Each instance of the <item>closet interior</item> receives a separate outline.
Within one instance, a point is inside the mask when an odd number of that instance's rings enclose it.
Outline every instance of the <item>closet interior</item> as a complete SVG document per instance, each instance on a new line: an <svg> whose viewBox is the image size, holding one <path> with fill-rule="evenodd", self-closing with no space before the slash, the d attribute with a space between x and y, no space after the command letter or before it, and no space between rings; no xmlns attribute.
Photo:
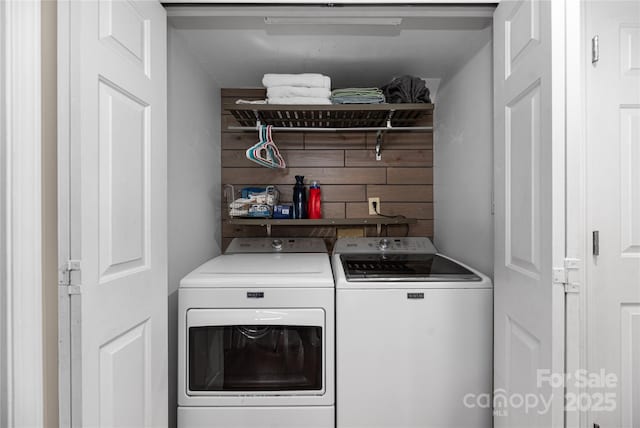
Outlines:
<svg viewBox="0 0 640 428"><path fill-rule="evenodd" d="M168 170L170 330L175 329L178 280L200 264L223 251L234 236L320 236L331 245L338 234L359 230L367 236L386 235L429 236L441 251L491 276L493 269L493 219L492 214L493 151L492 18L494 5L460 6L216 6L167 4L168 30ZM399 75L423 77L431 93L432 103L412 110L398 104L390 119L392 129L380 130L387 127L391 106L321 106L314 111L274 106L237 105L236 99L265 99L265 91L261 83L264 73L321 73L331 77L331 88L380 87ZM275 185L281 191L280 201L290 201L296 175L304 175L307 183L317 179L322 187L323 222L297 221L229 218L224 186ZM274 125L273 138L287 161L286 169L268 169L247 161L244 151L258 141L257 123ZM396 219L368 215L368 197L380 197L380 212ZM345 131L322 115L340 110L341 120L353 120ZM292 112L303 118L292 121Z"/></svg>

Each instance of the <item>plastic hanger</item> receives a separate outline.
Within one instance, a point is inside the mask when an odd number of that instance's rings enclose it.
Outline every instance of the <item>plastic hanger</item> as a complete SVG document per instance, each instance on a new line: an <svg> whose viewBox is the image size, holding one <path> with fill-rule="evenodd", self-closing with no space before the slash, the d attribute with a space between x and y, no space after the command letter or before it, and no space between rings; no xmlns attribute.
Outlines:
<svg viewBox="0 0 640 428"><path fill-rule="evenodd" d="M254 150L254 156L259 159L269 163L274 163L276 168L285 168L286 164L277 147L273 141L272 136L272 126L268 125L266 128L266 141L259 147L258 151Z"/></svg>
<svg viewBox="0 0 640 428"><path fill-rule="evenodd" d="M266 164L261 160L254 156L254 150L262 146L266 141L266 129L261 125L257 125L258 133L258 143L252 146L246 150L246 158L262 166L268 167L272 167L270 163Z"/></svg>
<svg viewBox="0 0 640 428"><path fill-rule="evenodd" d="M272 135L271 126L258 125L259 135L259 142L253 146L246 150L246 157L250 160L262 166L273 168L286 168L286 163L272 139Z"/></svg>
<svg viewBox="0 0 640 428"><path fill-rule="evenodd" d="M252 161L255 161L255 158L253 156L253 150L261 145L266 141L264 135L263 126L261 125L257 125L258 133L258 143L252 146L246 150L246 158Z"/></svg>
<svg viewBox="0 0 640 428"><path fill-rule="evenodd" d="M276 167L275 163L270 156L268 152L263 155L262 156L260 152L263 147L268 150L265 146L267 142L267 131L265 126L258 125L259 137L258 143L246 150L246 157L250 160L262 166L272 168Z"/></svg>

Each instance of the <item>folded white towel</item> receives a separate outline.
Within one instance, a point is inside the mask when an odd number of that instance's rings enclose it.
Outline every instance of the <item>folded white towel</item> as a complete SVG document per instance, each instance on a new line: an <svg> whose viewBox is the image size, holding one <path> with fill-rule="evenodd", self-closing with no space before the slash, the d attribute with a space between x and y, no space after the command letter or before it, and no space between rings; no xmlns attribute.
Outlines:
<svg viewBox="0 0 640 428"><path fill-rule="evenodd" d="M329 77L321 74L309 73L304 73L302 74L264 74L262 82L264 87L288 86L331 89L331 81Z"/></svg>
<svg viewBox="0 0 640 428"><path fill-rule="evenodd" d="M332 104L331 100L327 98L317 97L280 97L278 98L268 98L267 100L268 104L285 104L308 105L322 105L326 104L328 105Z"/></svg>
<svg viewBox="0 0 640 428"><path fill-rule="evenodd" d="M267 96L270 98L293 97L306 97L325 98L329 99L331 95L331 91L327 88L296 87L294 86L280 86L276 87L271 87L267 88Z"/></svg>

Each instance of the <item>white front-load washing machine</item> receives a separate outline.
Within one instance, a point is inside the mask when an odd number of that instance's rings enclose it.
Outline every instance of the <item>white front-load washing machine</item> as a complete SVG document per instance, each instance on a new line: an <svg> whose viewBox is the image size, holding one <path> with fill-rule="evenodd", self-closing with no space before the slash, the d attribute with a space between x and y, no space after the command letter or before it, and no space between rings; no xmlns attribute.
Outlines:
<svg viewBox="0 0 640 428"><path fill-rule="evenodd" d="M429 238L343 238L336 242L332 260L336 285L336 395L337 427L396 428L488 428L492 426L491 392L492 388L492 283L486 276L437 252Z"/></svg>
<svg viewBox="0 0 640 428"><path fill-rule="evenodd" d="M179 291L178 423L179 428L196 427L248 428L253 427L310 427L327 428L335 426L334 361L334 284L329 258L324 241L318 238L236 238L230 245L226 253L205 263L182 279Z"/></svg>

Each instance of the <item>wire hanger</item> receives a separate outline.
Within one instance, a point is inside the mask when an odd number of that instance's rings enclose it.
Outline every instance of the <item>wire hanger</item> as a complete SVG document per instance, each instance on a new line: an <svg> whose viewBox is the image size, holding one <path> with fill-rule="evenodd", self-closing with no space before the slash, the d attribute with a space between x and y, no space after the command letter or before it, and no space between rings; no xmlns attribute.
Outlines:
<svg viewBox="0 0 640 428"><path fill-rule="evenodd" d="M246 150L246 158L262 166L270 168L286 168L286 163L272 139L271 125L258 125L259 137L259 142Z"/></svg>

